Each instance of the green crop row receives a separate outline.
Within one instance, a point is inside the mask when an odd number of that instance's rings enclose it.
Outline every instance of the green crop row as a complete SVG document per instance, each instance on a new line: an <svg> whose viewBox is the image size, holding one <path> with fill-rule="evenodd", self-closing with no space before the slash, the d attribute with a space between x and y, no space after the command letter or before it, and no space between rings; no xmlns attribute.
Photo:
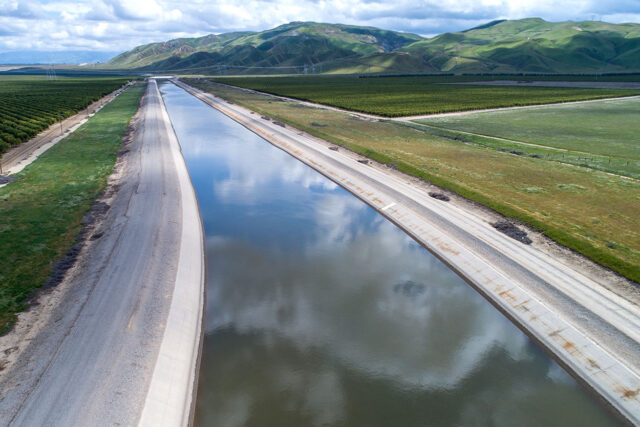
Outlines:
<svg viewBox="0 0 640 427"><path fill-rule="evenodd" d="M128 78L61 78L57 80L47 80L42 76L24 78L0 77L0 155L11 147L21 143L33 137L57 121L64 119L78 112L97 100L125 84Z"/></svg>
<svg viewBox="0 0 640 427"><path fill-rule="evenodd" d="M212 79L218 82L268 93L285 96L360 112L392 117L505 107L532 105L636 95L640 94L640 90L624 89L602 89L555 87L509 86L494 86L449 84L489 79L481 76L447 77L439 76L370 78L313 76L315 77L226 77Z"/></svg>

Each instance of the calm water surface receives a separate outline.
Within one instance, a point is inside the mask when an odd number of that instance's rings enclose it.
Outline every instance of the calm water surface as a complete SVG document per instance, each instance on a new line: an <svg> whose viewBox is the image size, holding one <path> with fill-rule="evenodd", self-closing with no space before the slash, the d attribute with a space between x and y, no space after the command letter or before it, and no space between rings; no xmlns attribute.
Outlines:
<svg viewBox="0 0 640 427"><path fill-rule="evenodd" d="M206 233L208 279L205 334L197 407L198 426L510 426L612 426L615 421L556 364L476 292L437 259L369 207L327 179L177 87L166 83L161 89L197 192Z"/></svg>

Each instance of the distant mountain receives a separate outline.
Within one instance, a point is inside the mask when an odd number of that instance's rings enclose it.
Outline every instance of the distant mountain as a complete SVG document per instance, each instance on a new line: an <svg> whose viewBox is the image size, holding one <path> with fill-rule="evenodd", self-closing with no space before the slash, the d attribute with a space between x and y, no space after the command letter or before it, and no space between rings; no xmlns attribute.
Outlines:
<svg viewBox="0 0 640 427"><path fill-rule="evenodd" d="M400 50L422 61L427 66L446 72L477 72L500 73L523 72L556 73L591 73L640 71L640 24L612 24L596 21L551 23L538 18L530 18L513 21L495 21L463 32L449 33L415 43Z"/></svg>
<svg viewBox="0 0 640 427"><path fill-rule="evenodd" d="M0 52L0 64L10 65L17 64L76 64L87 63L106 62L118 52L100 52L76 50L77 51L18 51Z"/></svg>
<svg viewBox="0 0 640 427"><path fill-rule="evenodd" d="M103 65L108 68L202 73L209 74L320 73L536 73L593 73L640 72L640 24L612 24L594 21L553 23L537 18L518 20L497 20L461 32L447 33L428 39L412 34L383 30L377 28L307 22L292 22L267 31L230 33L144 45L119 55Z"/></svg>
<svg viewBox="0 0 640 427"><path fill-rule="evenodd" d="M264 32L244 32L205 36L200 38L178 39L162 43L155 43L141 46L117 56L105 65L114 68L138 68L162 71L211 67L222 71L226 67L231 67L235 70L251 67L256 71L268 70L285 72L292 67L303 69L305 65L312 68L314 64L333 64L342 60L353 58L360 58L380 53L389 52L423 39L418 35L382 30L376 28L334 24L324 24L309 22L292 22Z"/></svg>

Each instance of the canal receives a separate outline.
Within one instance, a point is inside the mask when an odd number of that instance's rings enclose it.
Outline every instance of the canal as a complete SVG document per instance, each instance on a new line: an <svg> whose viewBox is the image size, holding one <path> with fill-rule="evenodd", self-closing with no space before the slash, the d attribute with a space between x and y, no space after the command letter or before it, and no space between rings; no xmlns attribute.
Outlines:
<svg viewBox="0 0 640 427"><path fill-rule="evenodd" d="M617 423L586 391L526 336L450 269L375 211L326 178L176 86L165 82L160 89L180 143L199 201L206 236L207 274L205 334L196 411L197 426L503 426L609 426Z"/></svg>

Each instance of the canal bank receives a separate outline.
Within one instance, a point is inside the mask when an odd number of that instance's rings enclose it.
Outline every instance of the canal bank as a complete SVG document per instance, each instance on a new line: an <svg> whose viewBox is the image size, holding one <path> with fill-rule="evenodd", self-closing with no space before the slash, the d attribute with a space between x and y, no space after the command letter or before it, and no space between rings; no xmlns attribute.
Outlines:
<svg viewBox="0 0 640 427"><path fill-rule="evenodd" d="M181 147L175 133L155 80L151 84L152 96L157 99L160 111L157 119L166 130L171 159L176 169L180 197L181 215L181 234L174 287L164 333L138 425L153 427L165 426L169 427L191 425L194 417L196 391L203 331L205 283L205 250L204 232L196 195L181 151Z"/></svg>
<svg viewBox="0 0 640 427"><path fill-rule="evenodd" d="M5 355L18 356L10 366L3 364L0 374L0 424L16 426L135 425L171 426L186 425L192 414L200 345L204 284L203 237L197 202L176 140L154 80L150 80L137 112L131 123L104 193L96 202L86 221L83 241L76 246L77 258L60 283L40 292L30 311L21 314L13 332L0 338L0 349Z"/></svg>
<svg viewBox="0 0 640 427"><path fill-rule="evenodd" d="M550 379L549 375L532 375L533 366L522 366L509 373L512 362L497 363L493 353L510 346L503 341L523 336L447 268L414 243L408 253L394 255L403 245L401 231L392 238L385 233L387 221L371 220L376 237L361 246L367 223L350 210L335 210L349 202L337 203L335 198L320 194L345 191L311 171L303 173L301 164L264 144L258 136L203 109L207 107L166 85L165 101L182 145L200 202L208 241L210 279L208 283L208 311L198 411L204 424L224 415L250 419L249 426L267 418L303 422L303 415L316 411L320 403L329 404L328 395L337 396L332 406L343 406L332 422L345 425L371 418L378 425L393 411L412 402L423 402L409 409L415 423L428 421L435 425L460 422L457 416L477 414L471 403L492 381L481 382L471 396L458 393L479 375L506 379L512 389L501 389L498 394L514 397L524 390L533 393L529 403L542 405L535 411L520 410L543 423L544 417L553 414L569 423L600 425L592 414L582 421L567 419L553 408L568 396L554 398L554 402L539 403L538 379ZM390 199L358 176L340 182L335 170L321 172L371 204L396 223L418 217L399 197ZM437 235L437 250L460 256L466 248L453 246L445 235ZM375 397L385 396L372 413L353 419L363 402ZM318 171L323 166L317 158L305 158L304 147L284 146ZM493 400L495 414L529 405L523 401L515 404ZM260 129L271 143L283 126L271 123L272 127ZM276 400L300 386L306 391L286 403ZM565 402L562 413L574 417L587 412ZM326 252L319 236L337 238L340 244ZM420 225L425 233L437 233L439 224ZM489 332L502 319L509 332ZM425 407L436 412L451 411L442 417L430 419ZM447 331L458 322L469 328L466 332ZM263 370L241 362L256 357ZM532 347L525 359L542 361ZM488 347L476 346L488 332L490 336ZM405 388L414 392L398 400L397 392ZM310 193L288 186L292 181L303 185ZM355 293L361 303L346 307L344 301L352 301ZM467 360L466 369L448 369L462 361ZM460 303L473 300L479 304L477 310ZM438 330L453 341L444 346ZM385 314L391 307L398 312L391 319ZM238 107L222 101L221 109ZM315 369L328 364L327 373ZM347 154L350 163L362 165ZM506 360L521 360L512 354ZM316 222L306 226L307 217ZM316 242L296 247L307 240ZM317 361L308 366L308 357ZM416 241L425 236L413 234ZM428 271L415 271L429 265ZM378 200L365 199L375 194ZM337 253L330 261L325 256ZM363 387L359 394L352 389Z"/></svg>
<svg viewBox="0 0 640 427"><path fill-rule="evenodd" d="M460 209L429 197L410 181L387 171L384 167L357 162L361 158L343 150L337 151L328 150L329 144L295 129L272 122L240 106L231 104L178 82L180 86L241 124L339 184L372 206L403 229L455 270L517 324L545 347L571 372L583 381L625 418L637 423L640 418L640 403L637 392L640 387L638 372L640 349L640 316L636 305L609 291L578 272L536 249L521 244L497 232L487 223Z"/></svg>

